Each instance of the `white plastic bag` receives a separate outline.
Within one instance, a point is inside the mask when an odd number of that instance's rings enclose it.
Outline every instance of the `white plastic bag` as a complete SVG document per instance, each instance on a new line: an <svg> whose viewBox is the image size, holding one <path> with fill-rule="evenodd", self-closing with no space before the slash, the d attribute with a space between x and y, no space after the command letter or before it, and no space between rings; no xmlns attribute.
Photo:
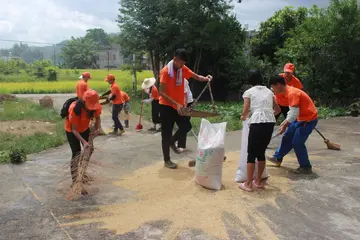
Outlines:
<svg viewBox="0 0 360 240"><path fill-rule="evenodd" d="M243 182L247 180L247 159L248 153L247 149L248 147L248 143L249 127L248 120L244 121L243 122L242 136L241 143L241 147L240 158L238 166L238 170L237 170L235 178L235 182ZM265 167L264 171L262 175L262 179L268 178L269 176ZM255 178L257 174L258 168L257 160L256 159L255 169L254 173L253 178Z"/></svg>
<svg viewBox="0 0 360 240"><path fill-rule="evenodd" d="M204 187L209 189L220 190L222 186L222 166L225 153L224 143L226 131L227 122L211 124L208 120L202 119L198 139L198 146L196 159L195 176L195 182L200 185Z"/></svg>

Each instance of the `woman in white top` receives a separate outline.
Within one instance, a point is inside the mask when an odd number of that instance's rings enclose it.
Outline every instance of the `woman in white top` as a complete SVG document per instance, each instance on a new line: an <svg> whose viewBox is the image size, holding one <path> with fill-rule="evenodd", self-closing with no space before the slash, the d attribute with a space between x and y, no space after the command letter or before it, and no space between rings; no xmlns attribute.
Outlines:
<svg viewBox="0 0 360 240"><path fill-rule="evenodd" d="M184 79L184 95L185 101L184 99L185 106L183 107L189 107L192 105L193 101L193 96L189 86L189 83L187 79ZM186 148L186 144L187 132L186 133L184 132L180 138L179 136L178 145L179 146L177 146L180 152L184 152ZM190 117L186 116L183 117L185 122L188 127L189 131L192 129L191 120L190 122Z"/></svg>
<svg viewBox="0 0 360 240"><path fill-rule="evenodd" d="M263 79L261 73L256 70L250 71L248 80L252 87L243 94L244 102L243 112L241 118L244 122L248 118L250 110L251 114L249 121L250 129L249 127L248 147L247 170L247 181L238 185L241 189L249 192L253 190L253 185L255 188L264 189L264 184L260 181L265 167L265 152L267 147L270 142L274 127L276 122L275 117L281 110L276 101L273 92L265 86L261 86ZM258 171L254 181L253 176L255 169L255 160L258 159Z"/></svg>

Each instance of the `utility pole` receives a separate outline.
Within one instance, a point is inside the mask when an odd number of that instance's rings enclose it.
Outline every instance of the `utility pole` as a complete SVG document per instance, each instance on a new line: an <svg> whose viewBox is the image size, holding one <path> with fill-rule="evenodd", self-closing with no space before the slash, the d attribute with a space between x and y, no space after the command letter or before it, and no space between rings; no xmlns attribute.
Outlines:
<svg viewBox="0 0 360 240"><path fill-rule="evenodd" d="M136 69L136 56L137 55L133 54L132 59L133 65L132 63L133 67L133 88L134 96L136 95L137 87Z"/></svg>
<svg viewBox="0 0 360 240"><path fill-rule="evenodd" d="M112 47L108 46L108 55L107 53L108 65L107 63L108 67L108 73L110 69L110 48Z"/></svg>
<svg viewBox="0 0 360 240"><path fill-rule="evenodd" d="M56 55L55 44L53 44L53 65L56 66Z"/></svg>

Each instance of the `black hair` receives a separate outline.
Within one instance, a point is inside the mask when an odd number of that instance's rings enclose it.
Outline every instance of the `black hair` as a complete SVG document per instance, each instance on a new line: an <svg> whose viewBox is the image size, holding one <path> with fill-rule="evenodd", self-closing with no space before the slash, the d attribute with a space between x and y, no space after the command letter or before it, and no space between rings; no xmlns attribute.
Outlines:
<svg viewBox="0 0 360 240"><path fill-rule="evenodd" d="M174 56L180 60L185 61L185 63L188 59L188 55L186 50L184 49L177 49L174 54Z"/></svg>
<svg viewBox="0 0 360 240"><path fill-rule="evenodd" d="M248 73L248 83L253 86L262 84L263 80L263 78L261 72L258 70L250 70Z"/></svg>
<svg viewBox="0 0 360 240"><path fill-rule="evenodd" d="M272 76L270 79L269 84L272 85L280 84L285 86L286 84L285 80L282 76L278 75L274 75L276 76Z"/></svg>
<svg viewBox="0 0 360 240"><path fill-rule="evenodd" d="M94 110L87 110L85 107L85 103L82 99L78 99L76 102L76 104L74 108L74 112L76 116L80 116L81 114L81 110L83 109L85 110L87 114L90 119L93 118L96 111Z"/></svg>

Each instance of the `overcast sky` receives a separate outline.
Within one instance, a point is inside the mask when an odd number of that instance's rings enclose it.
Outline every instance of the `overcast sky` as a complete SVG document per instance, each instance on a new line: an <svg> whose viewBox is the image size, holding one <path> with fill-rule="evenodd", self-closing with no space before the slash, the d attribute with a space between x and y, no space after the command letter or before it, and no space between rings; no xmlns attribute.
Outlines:
<svg viewBox="0 0 360 240"><path fill-rule="evenodd" d="M108 32L118 32L119 30L115 21L117 17L118 9L118 0L16 0L0 0L0 39L16 40L40 42L56 43L74 36L83 36L86 30L90 28L102 28ZM234 10L240 22L243 24L248 23L250 29L254 29L258 27L260 22L267 19L277 10L289 5L296 7L303 6L309 7L315 4L322 6L326 5L330 1L326 0L242 0L242 4L236 4ZM0 40L0 48L7 46L10 44Z"/></svg>

